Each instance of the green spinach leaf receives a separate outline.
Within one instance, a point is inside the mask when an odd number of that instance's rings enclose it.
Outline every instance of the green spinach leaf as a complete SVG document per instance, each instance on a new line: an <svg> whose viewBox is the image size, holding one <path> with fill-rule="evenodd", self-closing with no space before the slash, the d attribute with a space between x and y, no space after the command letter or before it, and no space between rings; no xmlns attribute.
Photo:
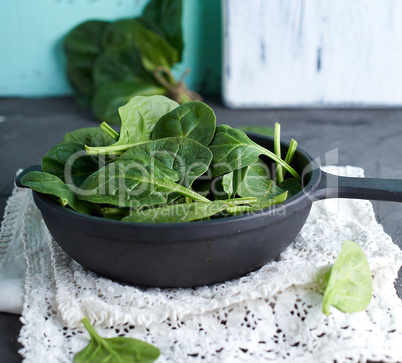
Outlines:
<svg viewBox="0 0 402 363"><path fill-rule="evenodd" d="M141 53L137 46L129 45L116 48L112 48L108 49L98 57L94 65L93 72L93 76L96 87L100 87L106 83L124 81L137 82L155 86L158 86L153 75L148 72L144 67L142 63Z"/></svg>
<svg viewBox="0 0 402 363"><path fill-rule="evenodd" d="M196 141L204 145L208 146L212 139L215 132L216 118L212 108L201 102L188 102L174 109L160 118L153 130L151 137L152 140L168 137L186 137Z"/></svg>
<svg viewBox="0 0 402 363"><path fill-rule="evenodd" d="M179 61L178 51L176 49L169 45L167 41L156 33L144 27L139 27L138 32L136 36L135 43L141 51L141 55L143 66L149 71L153 73L158 67L162 67L168 69L173 65Z"/></svg>
<svg viewBox="0 0 402 363"><path fill-rule="evenodd" d="M285 180L277 186L283 190L284 190L288 191L288 197L292 197L302 191L302 187L300 183L295 179L294 178L290 178Z"/></svg>
<svg viewBox="0 0 402 363"><path fill-rule="evenodd" d="M76 142L64 142L58 145L57 145L47 152L43 158L41 164L42 170L45 172L56 176L67 183L78 187L87 177L99 169L98 160L95 158L86 154L84 145Z"/></svg>
<svg viewBox="0 0 402 363"><path fill-rule="evenodd" d="M135 18L133 19L126 19L118 20L114 22L109 24L105 29L102 36L102 45L105 50L112 47L118 47L130 45L136 45L136 39L138 35L138 29L144 27L139 18Z"/></svg>
<svg viewBox="0 0 402 363"><path fill-rule="evenodd" d="M271 175L270 171L268 167L262 160L258 159L257 161L250 165L240 169L238 169L223 176L222 181L223 188L229 196L234 196L237 194L242 183L246 185L250 182L244 179L248 178L252 179L259 178L264 180L267 179L271 179Z"/></svg>
<svg viewBox="0 0 402 363"><path fill-rule="evenodd" d="M91 155L106 154L121 154L128 149L138 143L150 140L150 135L157 121L164 115L179 105L174 101L162 96L153 96L151 97L137 96L130 99L128 103L118 109L122 122L119 138L117 142L107 147L95 148L91 147L87 147L87 153Z"/></svg>
<svg viewBox="0 0 402 363"><path fill-rule="evenodd" d="M98 206L84 201L78 200L73 190L74 188L64 183L61 179L54 175L45 172L33 171L23 176L20 183L40 193L52 195L59 198L59 203L63 206L69 205L73 209L78 212L86 214L91 214L96 211L98 211Z"/></svg>
<svg viewBox="0 0 402 363"><path fill-rule="evenodd" d="M180 179L180 173L169 168L155 158L144 154L134 155L129 159L117 160L106 165L96 172L89 176L81 186L82 194L79 194L77 198L95 203L105 203L122 207L130 207L135 209L147 206L166 204L169 193L177 193L196 201L201 201L208 202L208 199L175 182Z"/></svg>
<svg viewBox="0 0 402 363"><path fill-rule="evenodd" d="M213 176L222 175L249 165L257 161L260 155L265 155L281 165L287 170L298 180L300 180L299 174L290 166L272 152L268 150L249 139L247 135L241 130L234 129L227 125L219 125L216 129L215 137L209 147L213 153L213 161L211 165L212 173Z"/></svg>
<svg viewBox="0 0 402 363"><path fill-rule="evenodd" d="M175 48L178 52L178 61L181 61L181 57L183 48L182 25L181 26L182 10L182 0L151 0L144 10L141 19L145 26L156 33L163 38L167 40L169 44Z"/></svg>
<svg viewBox="0 0 402 363"><path fill-rule="evenodd" d="M360 246L356 243L347 239L343 244L340 252L331 269L328 280L323 299L323 311L326 315L330 315L330 307L331 305L342 311L351 313L361 311L366 309L370 302L372 297L372 277L371 270L366 257Z"/></svg>
<svg viewBox="0 0 402 363"><path fill-rule="evenodd" d="M253 204L253 209L258 210L263 209L286 200L288 193L277 186L267 175L267 169L265 165L261 160L243 169L240 180L233 183L236 185L236 193L242 197L253 197L257 198L257 202ZM237 175L235 171L233 175Z"/></svg>
<svg viewBox="0 0 402 363"><path fill-rule="evenodd" d="M86 348L75 354L74 359L74 363L96 363L100 362L107 363L126 363L130 362L135 363L151 363L158 359L160 354L160 350L154 346L141 340L125 337L104 338L99 335L85 316L82 321L91 338L90 342Z"/></svg>
<svg viewBox="0 0 402 363"><path fill-rule="evenodd" d="M106 21L94 20L86 21L82 23L77 26L67 34L64 40L63 46L67 56L79 54L87 54L98 55L102 50L102 44L101 46L102 36L103 32L110 23Z"/></svg>
<svg viewBox="0 0 402 363"><path fill-rule="evenodd" d="M107 27L108 22L95 20L84 22L76 27L66 35L63 45L67 60L67 72L68 78L74 89L78 91L77 98L82 99L82 95L91 96L95 91L92 75L92 69L97 56L102 52L101 40L103 31Z"/></svg>
<svg viewBox="0 0 402 363"><path fill-rule="evenodd" d="M132 160L137 156L142 155L156 159L170 169L180 173L180 177L179 184L189 188L192 184L194 180L202 175L207 171L212 159L212 152L205 146L197 142L187 138L179 137L171 137L167 138L150 141L135 145L119 157L119 162Z"/></svg>
<svg viewBox="0 0 402 363"><path fill-rule="evenodd" d="M66 132L63 142L68 143L66 142L71 142L78 143L81 145L86 145L95 147L96 146L107 146L114 143L115 141L114 139L101 129L98 127L90 127L84 128L77 129L71 132Z"/></svg>
<svg viewBox="0 0 402 363"><path fill-rule="evenodd" d="M143 67L152 73L156 67L160 66L168 68L179 61L178 52L176 49L169 45L167 41L156 33L148 29L142 24L141 20L136 18L137 19L124 19L110 24L105 30L103 36L103 45L105 49L112 47L118 47L130 45L136 46L140 51Z"/></svg>
<svg viewBox="0 0 402 363"><path fill-rule="evenodd" d="M228 208L228 204L223 201L216 201L212 202L199 202L169 205L156 208L151 208L134 212L128 216L121 220L128 222L147 223L181 223L204 219L205 218L216 214Z"/></svg>
<svg viewBox="0 0 402 363"><path fill-rule="evenodd" d="M144 96L162 95L166 92L165 88L147 84L137 82L123 81L115 82L108 83L97 89L92 101L92 109L98 119L107 121L112 124L120 124L121 122L118 110L121 107L125 105L134 97L139 95Z"/></svg>

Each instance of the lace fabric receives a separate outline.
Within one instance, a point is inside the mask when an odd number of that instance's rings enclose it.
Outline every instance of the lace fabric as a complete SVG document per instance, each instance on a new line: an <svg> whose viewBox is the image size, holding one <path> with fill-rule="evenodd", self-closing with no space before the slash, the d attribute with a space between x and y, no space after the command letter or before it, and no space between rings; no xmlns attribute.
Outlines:
<svg viewBox="0 0 402 363"><path fill-rule="evenodd" d="M21 320L24 324L19 339L23 346L20 352L27 362L40 361L44 357L53 362L71 362L74 354L86 346L89 336L79 321L86 315L101 335L107 337L123 335L146 341L158 347L162 351L158 362L256 362L267 361L316 362L381 360L385 362L402 361L402 303L397 295L393 284L402 261L402 253L376 221L372 205L367 201L338 199L316 202L304 227L295 241L282 253L280 258L241 278L216 285L189 289L145 289L117 283L88 271L66 255L49 234L28 190L20 190L12 196L11 204L25 212L14 216L23 226L21 239L24 245L27 270L25 285L25 301ZM330 317L322 313L322 297L313 284L317 273L334 262L342 243L347 238L360 244L368 259L373 275L373 298L366 311L347 315L332 307ZM338 171L346 176L363 176L362 168L344 167ZM11 237L10 244L19 242Z"/></svg>

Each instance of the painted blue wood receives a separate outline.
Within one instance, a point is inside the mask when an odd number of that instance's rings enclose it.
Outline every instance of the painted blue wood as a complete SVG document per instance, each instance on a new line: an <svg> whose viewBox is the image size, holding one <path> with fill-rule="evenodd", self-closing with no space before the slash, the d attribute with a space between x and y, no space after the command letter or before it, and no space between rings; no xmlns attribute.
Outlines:
<svg viewBox="0 0 402 363"><path fill-rule="evenodd" d="M14 0L10 1L0 0L0 96L39 96L72 94L64 72L65 61L61 46L62 39L69 30L85 20L96 19L113 20L138 16L149 0ZM221 8L219 0L183 0L183 22L185 46L182 63L175 68L174 73L178 77L189 67L192 72L184 79L188 85L196 90L208 93L219 93L221 84Z"/></svg>

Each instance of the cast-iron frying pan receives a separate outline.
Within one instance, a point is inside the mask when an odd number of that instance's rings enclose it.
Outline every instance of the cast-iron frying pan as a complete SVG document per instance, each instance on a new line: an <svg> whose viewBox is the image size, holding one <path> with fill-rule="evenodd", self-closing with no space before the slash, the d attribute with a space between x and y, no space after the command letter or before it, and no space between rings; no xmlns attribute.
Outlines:
<svg viewBox="0 0 402 363"><path fill-rule="evenodd" d="M47 195L34 192L34 199L51 234L64 251L83 266L108 278L135 285L161 287L190 287L217 283L239 277L259 268L268 262L277 258L286 247L293 242L305 223L313 201L328 198L349 198L394 201L402 202L402 180L341 177L334 176L323 172L308 153L298 148L292 165L303 177L304 187L303 191L279 205L251 214L200 222L159 224L128 223L84 215L61 206ZM250 133L252 140L273 151L273 138ZM286 154L288 143L282 143L282 154ZM19 183L22 174L16 180L17 186L23 186Z"/></svg>

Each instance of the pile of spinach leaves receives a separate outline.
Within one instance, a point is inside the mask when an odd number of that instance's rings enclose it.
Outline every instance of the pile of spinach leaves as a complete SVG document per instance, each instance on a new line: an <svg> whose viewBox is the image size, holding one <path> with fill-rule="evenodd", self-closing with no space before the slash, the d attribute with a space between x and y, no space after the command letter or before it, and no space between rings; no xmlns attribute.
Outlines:
<svg viewBox="0 0 402 363"><path fill-rule="evenodd" d="M144 10L141 17L110 22L98 20L87 21L77 26L67 34L64 40L64 49L67 60L67 74L69 81L72 86L77 103L85 107L91 107L97 118L115 124L119 124L118 107L125 105L134 95L166 95L180 103L201 99L199 95L187 89L183 82L177 82L171 72L171 67L182 60L183 42L181 21L182 15L182 0L151 0Z"/></svg>
<svg viewBox="0 0 402 363"><path fill-rule="evenodd" d="M300 176L290 165L297 146L293 139L286 156L282 159L280 155L280 131L278 123L275 130L275 153L254 142L242 131L226 125L216 126L216 118L212 109L204 103L193 101L181 105L164 96L135 96L126 105L119 108L121 123L120 134L104 122L98 127L79 129L66 134L63 142L48 151L41 161L42 171L30 172L22 177L21 183L38 192L51 195L61 204L82 213L130 222L164 223L169 222L186 222L231 216L260 210L282 202L301 191ZM277 165L275 178L275 168L270 167L274 161Z"/></svg>

